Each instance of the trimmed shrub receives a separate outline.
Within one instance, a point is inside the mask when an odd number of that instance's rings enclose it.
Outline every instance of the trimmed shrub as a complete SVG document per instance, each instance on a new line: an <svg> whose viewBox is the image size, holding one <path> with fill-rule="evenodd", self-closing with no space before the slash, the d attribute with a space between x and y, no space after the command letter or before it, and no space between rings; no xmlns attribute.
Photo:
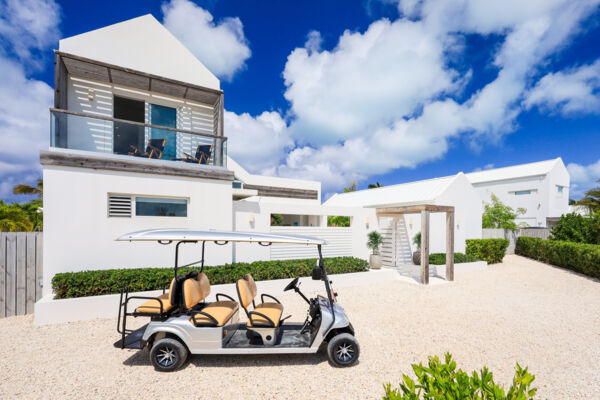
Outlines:
<svg viewBox="0 0 600 400"><path fill-rule="evenodd" d="M552 239L560 241L578 242L583 243L600 245L600 212L590 216L584 216L573 213L562 215L556 225L551 229Z"/></svg>
<svg viewBox="0 0 600 400"><path fill-rule="evenodd" d="M473 255L466 255L462 253L454 253L454 264L461 263L479 261L479 259ZM429 257L430 264L435 265L442 265L446 264L446 253L432 253Z"/></svg>
<svg viewBox="0 0 600 400"><path fill-rule="evenodd" d="M57 299L113 294L120 293L121 288L128 286L131 292L158 290L167 286L173 277L174 269L170 268L146 268L94 270L56 274L52 280L52 287ZM205 267L204 271L212 284L221 284L234 283L248 273L252 275L256 281L292 278L298 276L310 276L317 262L317 258L311 259L260 261L249 263L238 263ZM337 257L324 259L326 269L329 274L335 274L367 271L370 267L367 261L352 257ZM179 269L181 275L193 270L199 270L199 266Z"/></svg>
<svg viewBox="0 0 600 400"><path fill-rule="evenodd" d="M543 240L538 238L524 237L519 237L517 241L516 250L517 254L580 273L584 274L588 276L600 279L600 245L596 245L552 240Z"/></svg>
<svg viewBox="0 0 600 400"><path fill-rule="evenodd" d="M486 261L492 264L501 262L504 256L509 243L509 239L466 239L466 254L477 258L477 259Z"/></svg>
<svg viewBox="0 0 600 400"><path fill-rule="evenodd" d="M477 399L500 400L532 400L536 394L537 388L530 387L536 377L529 373L527 367L522 369L517 362L512 384L505 392L504 387L495 383L493 379L493 374L484 366L479 373L473 371L470 375L460 369L456 370L456 363L448 352L445 356L445 363L441 362L437 356L429 358L427 367L422 364L411 364L417 379L417 383L410 376L404 375L398 389L392 389L389 383L384 385L385 393L383 400L405 400L432 399Z"/></svg>

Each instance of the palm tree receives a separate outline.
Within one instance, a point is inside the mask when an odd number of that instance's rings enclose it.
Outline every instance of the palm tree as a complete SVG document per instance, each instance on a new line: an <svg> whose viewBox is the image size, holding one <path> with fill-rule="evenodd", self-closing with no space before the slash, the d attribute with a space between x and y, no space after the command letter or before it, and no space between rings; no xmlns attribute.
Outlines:
<svg viewBox="0 0 600 400"><path fill-rule="evenodd" d="M370 189L375 188L379 188L384 186L382 183L381 185L378 181L374 184L369 184L368 187Z"/></svg>
<svg viewBox="0 0 600 400"><path fill-rule="evenodd" d="M353 180L350 186L345 188L344 189L344 193L353 192L357 190L357 184L356 179L353 179Z"/></svg>
<svg viewBox="0 0 600 400"><path fill-rule="evenodd" d="M28 217L27 213L18 206L14 204L6 205L0 199L0 232L32 231L34 227L34 225Z"/></svg>
<svg viewBox="0 0 600 400"><path fill-rule="evenodd" d="M578 201L576 204L586 206L592 214L600 211L600 187L596 187L596 188L589 190L585 193L585 197ZM600 184L600 179L598 181Z"/></svg>
<svg viewBox="0 0 600 400"><path fill-rule="evenodd" d="M13 194L36 195L40 199L43 195L43 179L36 179L36 186L34 187L27 184L18 184L13 187Z"/></svg>

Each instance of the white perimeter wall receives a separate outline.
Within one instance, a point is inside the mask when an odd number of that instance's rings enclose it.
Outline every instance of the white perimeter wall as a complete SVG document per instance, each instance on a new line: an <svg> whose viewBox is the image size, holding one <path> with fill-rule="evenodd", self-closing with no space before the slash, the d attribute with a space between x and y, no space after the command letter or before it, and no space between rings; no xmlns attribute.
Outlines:
<svg viewBox="0 0 600 400"><path fill-rule="evenodd" d="M516 223L523 223L533 227L546 227L546 217L557 217L568 212L569 187L570 181L568 172L562 163L558 163L547 175L475 184L474 186L485 203L490 203L492 194L496 195L502 203L511 207L515 210L522 207L527 210L525 214L518 217ZM515 191L526 191L531 190L531 194L515 195ZM564 186L562 194L557 191L557 185Z"/></svg>
<svg viewBox="0 0 600 400"><path fill-rule="evenodd" d="M233 203L233 210L234 230L241 231L272 232L314 236L327 240L329 244L323 247L325 257L344 256L353 256L367 260L370 253L366 246L368 232L379 229L376 216L375 209L370 209L359 207L330 207L299 202L295 204L291 203L277 203L271 201L238 201ZM317 256L315 247L276 245L265 247L254 244L239 243L235 245L234 259L239 262L250 262L259 260L305 258L312 258ZM321 226L305 227L270 227L270 217L271 213L321 216ZM327 227L327 216L351 216L351 228Z"/></svg>
<svg viewBox="0 0 600 400"><path fill-rule="evenodd" d="M44 194L44 295L51 291L50 280L55 273L97 269L136 267L169 267L173 265L174 255L174 245L164 246L154 243L143 243L115 242L115 238L125 233L143 229L162 228L185 228L230 230L232 225L232 187L230 181L205 180L180 177L105 171L99 172L89 169L45 166L43 170ZM189 200L187 217L108 217L108 193L185 198ZM219 246L207 244L206 266L231 262L231 246ZM181 264L200 260L200 248L195 245L181 245Z"/></svg>
<svg viewBox="0 0 600 400"><path fill-rule="evenodd" d="M436 200L435 204L440 205L455 206L455 252L465 253L465 239L480 239L482 235L481 221L483 209L481 201L475 190L465 176L461 174ZM430 213L430 253L444 253L446 250L446 213ZM404 217L412 251L416 251L416 247L412 242L414 235L421 231L421 218L420 214L406 214Z"/></svg>

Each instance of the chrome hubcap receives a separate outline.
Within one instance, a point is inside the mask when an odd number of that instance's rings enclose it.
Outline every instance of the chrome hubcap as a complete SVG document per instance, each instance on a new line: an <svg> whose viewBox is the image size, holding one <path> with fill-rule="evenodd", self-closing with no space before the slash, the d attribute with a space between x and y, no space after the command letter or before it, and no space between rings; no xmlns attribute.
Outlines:
<svg viewBox="0 0 600 400"><path fill-rule="evenodd" d="M354 355L354 351L353 347L351 343L343 343L338 346L338 347L336 351L337 358L341 361L346 362L350 360L353 356Z"/></svg>
<svg viewBox="0 0 600 400"><path fill-rule="evenodd" d="M166 367L173 365L175 363L177 356L176 358L175 350L169 347L165 347L161 349L160 349L156 357L158 363L163 366Z"/></svg>

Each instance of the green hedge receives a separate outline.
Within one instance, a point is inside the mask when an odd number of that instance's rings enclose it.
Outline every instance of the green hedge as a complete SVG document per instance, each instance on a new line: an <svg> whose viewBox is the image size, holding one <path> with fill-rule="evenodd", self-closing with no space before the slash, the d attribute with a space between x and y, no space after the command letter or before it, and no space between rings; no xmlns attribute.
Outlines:
<svg viewBox="0 0 600 400"><path fill-rule="evenodd" d="M501 262L504 256L509 243L509 239L468 239L466 242L466 254L477 258L477 259L486 261L492 264Z"/></svg>
<svg viewBox="0 0 600 400"><path fill-rule="evenodd" d="M479 261L477 257L473 255L466 255L462 253L454 253L454 264L461 263ZM442 265L446 264L446 253L432 253L429 257L430 264L435 265Z"/></svg>
<svg viewBox="0 0 600 400"><path fill-rule="evenodd" d="M57 299L102 295L119 293L122 287L127 286L131 292L155 290L161 289L170 282L173 276L173 267L167 268L146 268L124 269L96 270L55 274L52 280L52 287ZM242 278L245 274L250 273L257 281L261 280L284 279L299 276L310 276L316 264L317 259L259 261L251 263L237 263L218 266L205 267L204 271L212 284L220 284L233 283ZM335 274L366 271L370 268L367 261L352 257L339 257L324 259L326 269L329 274ZM199 268L181 268L181 273L200 269Z"/></svg>
<svg viewBox="0 0 600 400"><path fill-rule="evenodd" d="M543 240L538 238L524 237L519 237L517 241L516 253L520 255L538 260L546 263L565 268L593 277L600 279L600 245L595 245L553 240Z"/></svg>

